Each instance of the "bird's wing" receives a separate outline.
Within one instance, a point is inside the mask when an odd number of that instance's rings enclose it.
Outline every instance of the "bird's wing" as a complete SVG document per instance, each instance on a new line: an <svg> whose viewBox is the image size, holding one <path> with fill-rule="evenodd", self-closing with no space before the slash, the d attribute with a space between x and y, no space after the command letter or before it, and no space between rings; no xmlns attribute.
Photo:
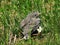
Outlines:
<svg viewBox="0 0 60 45"><path fill-rule="evenodd" d="M27 18L21 21L20 26L23 27L29 23L30 19L30 17L27 17Z"/></svg>

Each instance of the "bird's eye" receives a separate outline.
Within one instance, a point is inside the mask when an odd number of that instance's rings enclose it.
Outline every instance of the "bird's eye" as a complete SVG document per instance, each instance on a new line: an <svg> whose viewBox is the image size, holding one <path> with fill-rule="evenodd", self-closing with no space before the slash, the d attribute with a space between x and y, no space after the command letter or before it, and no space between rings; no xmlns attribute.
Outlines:
<svg viewBox="0 0 60 45"><path fill-rule="evenodd" d="M35 15L36 17L36 14Z"/></svg>

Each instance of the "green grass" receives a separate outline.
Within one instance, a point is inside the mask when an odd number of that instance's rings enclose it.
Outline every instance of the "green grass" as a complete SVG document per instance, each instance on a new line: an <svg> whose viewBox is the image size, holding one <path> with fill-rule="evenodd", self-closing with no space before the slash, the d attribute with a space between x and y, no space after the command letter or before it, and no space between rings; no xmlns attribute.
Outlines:
<svg viewBox="0 0 60 45"><path fill-rule="evenodd" d="M39 37L37 38L34 40L35 39L30 39L26 41L22 40L21 42L18 38L16 41L16 44L14 45L60 45L60 1L58 0L0 0L0 45L8 45L8 41L10 32L11 30L15 35L16 33L19 37L19 34L18 34L20 31L19 26L21 25L19 25L22 20L27 16L27 14L33 11L37 11L37 10L41 13L40 17L41 21L41 26L44 28L43 31L44 36L45 34L44 38L40 39L37 39L41 36L37 36Z"/></svg>

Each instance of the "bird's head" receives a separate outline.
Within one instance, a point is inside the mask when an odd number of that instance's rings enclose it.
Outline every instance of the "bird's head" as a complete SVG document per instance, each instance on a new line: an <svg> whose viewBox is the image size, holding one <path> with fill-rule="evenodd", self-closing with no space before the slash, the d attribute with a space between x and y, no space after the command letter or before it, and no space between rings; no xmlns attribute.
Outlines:
<svg viewBox="0 0 60 45"><path fill-rule="evenodd" d="M36 12L32 12L32 17L40 17L38 16L42 13L39 13L37 10Z"/></svg>

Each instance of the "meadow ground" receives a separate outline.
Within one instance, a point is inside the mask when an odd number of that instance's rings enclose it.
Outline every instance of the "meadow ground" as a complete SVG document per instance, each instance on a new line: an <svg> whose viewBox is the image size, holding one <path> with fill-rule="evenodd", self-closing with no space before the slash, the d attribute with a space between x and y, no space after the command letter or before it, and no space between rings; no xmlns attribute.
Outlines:
<svg viewBox="0 0 60 45"><path fill-rule="evenodd" d="M14 32L13 33L13 34L17 34L17 36L21 35L19 34L20 30L19 26L21 25L19 25L22 20L27 16L27 14L33 11L37 11L37 10L41 13L40 17L41 21L41 26L43 27L43 31L42 32L44 33L41 33L45 35L44 36L43 38L40 38L40 36L37 36L36 39L31 38L26 41L25 40L21 40L17 39L15 45L60 45L60 0L0 0L0 45L8 45L10 31Z"/></svg>

